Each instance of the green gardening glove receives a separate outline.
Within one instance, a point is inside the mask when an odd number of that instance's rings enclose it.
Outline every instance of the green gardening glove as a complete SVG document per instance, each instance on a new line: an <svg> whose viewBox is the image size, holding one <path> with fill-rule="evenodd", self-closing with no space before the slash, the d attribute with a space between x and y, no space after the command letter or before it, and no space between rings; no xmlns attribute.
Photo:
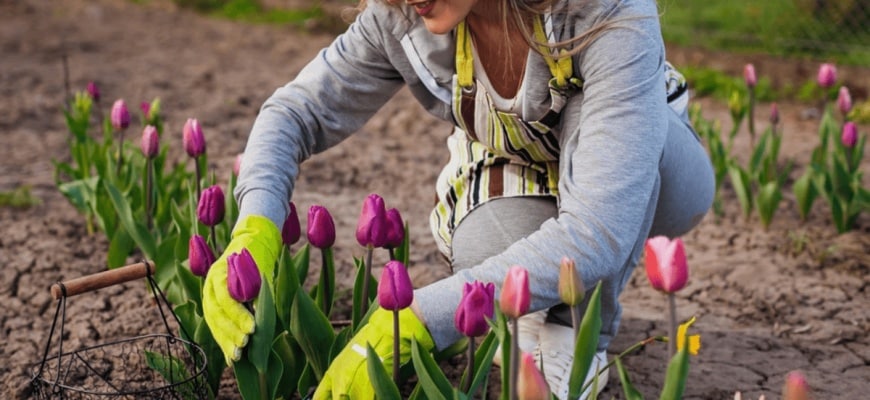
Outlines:
<svg viewBox="0 0 870 400"><path fill-rule="evenodd" d="M272 221L264 217L252 215L239 221L233 230L232 239L220 258L212 265L206 276L203 291L203 310L205 320L224 355L228 365L240 359L242 350L255 328L254 316L240 303L231 297L227 285L227 275L228 271L227 258L230 254L240 252L244 247L249 251L262 274L266 276L267 288L272 286L272 275L281 246L281 233ZM272 290L265 288L261 290Z"/></svg>
<svg viewBox="0 0 870 400"><path fill-rule="evenodd" d="M314 395L313 400L349 399L358 400L374 400L375 393L368 375L366 354L367 350L366 343L370 344L381 359L386 369L391 371L393 363L393 312L379 308L372 313L367 324L360 329L350 342L330 364ZM408 307L399 312L400 338L400 362L404 363L410 360L412 339L416 339L419 345L428 351L434 348L434 342L425 326Z"/></svg>

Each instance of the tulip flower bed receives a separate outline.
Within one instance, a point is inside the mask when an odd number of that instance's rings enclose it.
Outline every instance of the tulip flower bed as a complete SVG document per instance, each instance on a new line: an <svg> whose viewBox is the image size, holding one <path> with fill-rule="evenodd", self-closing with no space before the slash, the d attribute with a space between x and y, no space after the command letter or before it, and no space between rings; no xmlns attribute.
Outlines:
<svg viewBox="0 0 870 400"><path fill-rule="evenodd" d="M2 277L4 343L0 351L9 360L1 368L3 398L28 398L29 366L40 357L54 305L46 289L50 283L91 273L145 256L159 260L168 247L181 275L161 276L171 297L196 292L195 285L225 241L235 210L229 194L233 183L232 167L260 101L330 39L324 34L301 40L284 30L231 24L186 14L182 24L174 11L112 0L72 1L62 7L46 2L5 5L0 20L9 32L65 32L69 60L70 92L87 92L87 82L96 80L101 91L100 114L109 121L114 100L125 98L130 116L120 164L117 159L120 130L98 126L94 107L88 136L105 149L103 172L120 177L111 184L80 182L64 172L59 175L62 191L55 185L53 160L77 170L69 129L60 111L64 89L58 42L13 34L0 36L9 56L0 60L4 91L1 123L8 134L0 190L5 193L27 184L42 203L26 208L0 207L0 259L6 261ZM744 117L728 153L719 194L720 214L710 214L697 230L682 238L689 272L683 288L673 294L677 325L696 317L688 332L702 334L703 347L689 362L685 398L732 398L738 390L748 399L780 397L785 382L810 385L817 398L856 398L867 392L867 327L868 219L866 211L836 220L831 202L850 203L847 191L820 192L802 214L794 184L810 168L824 120L797 118L808 105L779 104L776 130L765 139L770 104L754 101L754 139ZM355 137L306 163L294 197L300 228L284 232L297 256L308 243L310 269L296 275L312 310L330 309L328 320L352 324L355 318L350 297L368 253L353 234L365 197L373 192L383 195L387 207L400 210L409 228L407 253L395 250L415 288L449 274L429 237L426 222L432 182L442 160L440 149L448 127L422 114L405 91ZM90 304L72 304L69 310L70 347L149 331L152 312L144 285L133 283L98 292L102 297ZM622 300L625 307L622 327L609 352L610 359L646 338L669 335L668 297L652 286L643 262L632 276ZM827 156L815 171L867 172L868 161L837 147L858 148L869 127L856 124L854 145L836 101L840 84L830 87ZM620 360L633 387L646 398L658 398L664 386L669 350L665 343L653 342ZM695 121L718 133L725 147L732 122L727 105L700 98ZM376 305L381 282L404 281L389 264L389 251L373 247L370 297ZM468 357L459 352L439 364L450 386L466 393L475 381L462 379ZM203 133L205 152L192 159L184 144L185 122L195 117ZM218 383L220 398L240 399L235 379L245 371L226 369ZM774 181L782 195L764 223L761 188ZM602 398L627 398L615 367ZM490 327L464 313L457 323L475 337ZM325 216L323 209L333 218L335 237L306 228ZM195 180L211 204L225 204L222 219L213 205L197 211ZM413 364L399 372L417 376L397 389L409 397L421 375ZM116 211L100 215L100 204L129 205L132 223ZM486 299L490 282L469 284L466 297ZM76 202L61 194L85 193L94 188L101 189L95 200ZM490 373L489 396L497 398L502 369ZM324 264L314 244L332 248L333 269ZM738 166L748 176L745 194L738 194L736 179ZM753 167L748 152L766 141L764 154ZM731 56L735 73L754 60ZM855 104L867 90L848 84ZM478 352L493 348L480 336L473 347ZM292 337L294 327L276 312L275 327L288 325ZM167 221L188 221L184 229L166 227ZM810 187L834 188L815 176ZM748 220L741 199L753 198ZM765 63L755 63L758 78L765 77ZM240 294L255 286L253 282L241 280ZM776 135L779 156L769 155ZM384 382L392 381L392 369L384 369ZM519 356L520 376L529 363ZM838 81L850 79L840 65ZM285 257L281 263L300 262L299 258ZM802 370L806 381L788 371ZM247 371L258 375L256 360ZM143 101L150 105L147 114L138 105ZM494 304L494 321L503 313ZM807 68L815 80L816 63ZM153 249L140 238L152 237ZM287 299L271 298L276 307ZM674 282L662 280L660 291ZM113 145L103 142L110 131Z"/></svg>

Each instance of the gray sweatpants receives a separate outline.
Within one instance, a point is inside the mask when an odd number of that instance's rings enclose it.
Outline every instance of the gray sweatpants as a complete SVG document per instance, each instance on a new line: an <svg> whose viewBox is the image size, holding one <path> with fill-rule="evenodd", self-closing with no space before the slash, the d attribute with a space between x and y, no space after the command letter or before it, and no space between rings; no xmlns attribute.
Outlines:
<svg viewBox="0 0 870 400"><path fill-rule="evenodd" d="M707 154L698 141L684 125L670 130L659 168L658 197L651 227L648 237L660 235L674 237L682 235L698 224L708 210L712 202L714 187L714 178ZM512 244L539 229L546 220L557 217L559 211L554 197L512 197L495 199L477 207L463 219L454 231L452 265L454 272L478 265L489 257L501 253ZM618 297L631 273L625 273L616 278L623 279L602 282L602 294L610 298L602 298L602 317L605 328L617 325L621 312L618 302ZM560 304L549 309L548 321L571 326L571 315L566 305ZM644 243L639 243L624 268L633 269L639 260ZM603 332L598 350L604 350L616 332ZM535 279L534 271L530 271L529 279Z"/></svg>

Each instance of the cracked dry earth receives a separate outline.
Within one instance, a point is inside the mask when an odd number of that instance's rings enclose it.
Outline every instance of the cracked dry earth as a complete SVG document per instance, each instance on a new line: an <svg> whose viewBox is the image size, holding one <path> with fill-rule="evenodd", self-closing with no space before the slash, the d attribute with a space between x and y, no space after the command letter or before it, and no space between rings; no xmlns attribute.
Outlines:
<svg viewBox="0 0 870 400"><path fill-rule="evenodd" d="M259 105L275 88L291 78L335 34L303 32L295 28L256 26L207 18L174 7L169 1L153 1L143 5L120 0L0 0L0 136L0 192L28 185L41 203L28 208L0 207L0 359L0 398L17 399L30 398L29 382L34 362L40 361L57 303L49 296L49 284L104 270L107 242L101 235L87 235L83 219L54 187L52 159L67 160L66 132L60 106L65 92L61 59L67 56L71 89L82 90L88 81L97 80L107 101L125 97L129 105L161 97L169 138L180 144L181 125L187 117L198 117L205 129L213 169L228 171L235 155L240 152ZM691 271L689 286L677 295L680 318L699 317L695 327L702 336L703 350L692 361L685 399L730 399L739 390L745 399L778 399L784 375L797 368L806 374L816 399L864 399L870 391L870 295L870 218L864 214L853 232L837 236L824 204L817 203L807 223L798 222L793 196L787 195L768 231L756 219L742 220L732 191L724 189L725 216L710 216L685 238ZM361 200L370 192L379 193L409 221L412 238L411 272L415 285L423 285L449 274L428 234L427 219L435 177L447 154L440 150L450 126L423 113L406 91L402 91L353 138L305 163L294 200L301 211L316 203L331 209L340 233L353 231ZM149 333L162 328L143 285L135 281L71 299L66 314L66 348ZM662 319L666 299L650 288L641 268L636 270L623 296L625 314L621 332L610 348L614 354L642 339L666 332ZM796 175L804 166L814 142L817 121L803 119L805 105L781 104L786 136L781 154L796 161ZM634 382L647 398L656 397L664 374L666 347L656 343L624 361ZM351 258L360 255L352 236L340 234L336 245L339 276L350 276ZM701 98L705 116L729 123L726 106ZM622 398L617 375L612 373L604 398ZM762 60L746 56L724 55L733 67ZM219 398L241 398L228 378ZM746 149L742 134L735 146Z"/></svg>

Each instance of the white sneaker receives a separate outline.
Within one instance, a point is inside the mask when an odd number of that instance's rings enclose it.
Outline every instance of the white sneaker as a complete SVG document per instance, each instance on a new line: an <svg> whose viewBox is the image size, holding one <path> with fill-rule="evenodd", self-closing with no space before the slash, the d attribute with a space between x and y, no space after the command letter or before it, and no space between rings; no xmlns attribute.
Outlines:
<svg viewBox="0 0 870 400"><path fill-rule="evenodd" d="M533 353L536 349L539 343L539 336L545 322L547 310L540 311L524 315L518 319L518 334L519 340L518 345L521 352ZM498 366L502 366L502 349L500 344L493 358L493 363Z"/></svg>
<svg viewBox="0 0 870 400"><path fill-rule="evenodd" d="M575 345L574 332L572 328L553 323L546 323L542 328L539 337L540 342L537 351L533 353L543 372L553 394L561 400L568 400L569 383ZM578 400L594 399L604 390L608 380L608 369L602 369L598 374L597 391L592 395L592 383L581 395ZM607 363L607 358L605 350L595 354L591 367L585 379L586 383L593 381L596 371L605 367Z"/></svg>

